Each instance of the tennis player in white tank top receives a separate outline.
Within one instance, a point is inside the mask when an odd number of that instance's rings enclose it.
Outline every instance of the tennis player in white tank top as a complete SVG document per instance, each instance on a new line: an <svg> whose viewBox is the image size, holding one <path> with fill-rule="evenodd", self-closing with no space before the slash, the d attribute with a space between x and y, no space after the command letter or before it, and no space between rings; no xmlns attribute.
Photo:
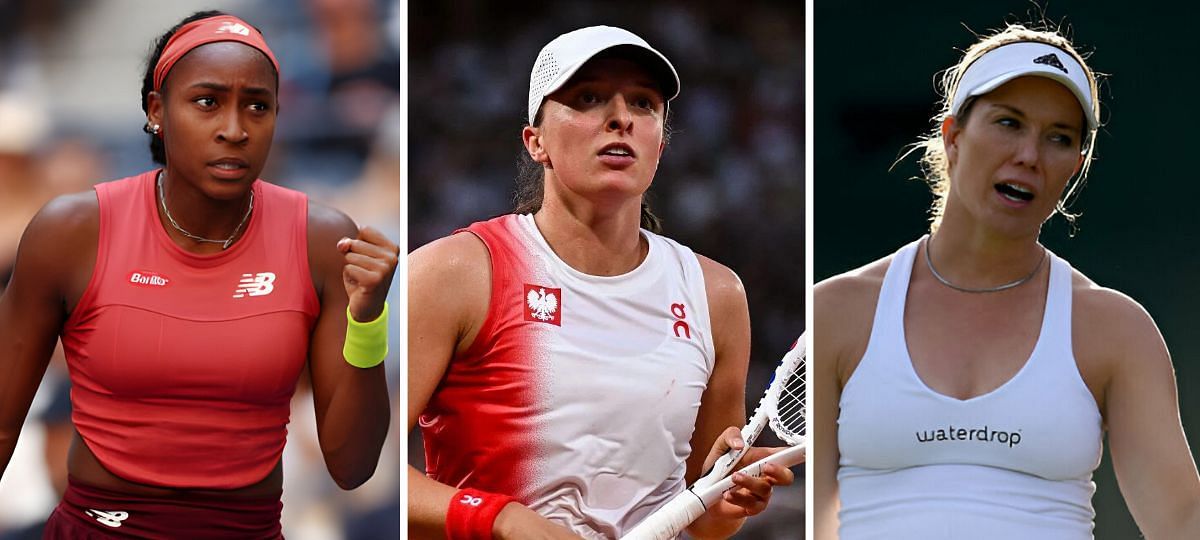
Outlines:
<svg viewBox="0 0 1200 540"><path fill-rule="evenodd" d="M817 284L814 296L814 500L817 539L938 539L1093 538L1092 472L1099 463L1105 431L1126 502L1147 539L1200 538L1200 480L1181 427L1171 358L1153 320L1136 302L1118 292L1098 286L1038 243L1041 225L1057 210L1069 216L1059 203L1071 194L1070 179L1085 176L1099 119L1094 75L1064 37L1013 25L972 45L943 81L945 100L938 127L919 145L935 196L932 233L900 249L896 254Z"/></svg>

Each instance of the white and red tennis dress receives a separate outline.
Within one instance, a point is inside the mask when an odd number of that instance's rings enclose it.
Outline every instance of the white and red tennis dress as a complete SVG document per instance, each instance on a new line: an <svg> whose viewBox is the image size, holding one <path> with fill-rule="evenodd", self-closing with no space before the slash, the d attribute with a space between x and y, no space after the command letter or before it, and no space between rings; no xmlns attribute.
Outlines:
<svg viewBox="0 0 1200 540"><path fill-rule="evenodd" d="M926 386L913 369L904 332L904 310L919 239L898 251L889 266L880 293L868 347L841 394L838 436L839 451L840 533L842 540L882 539L907 540L1043 538L1061 540L1092 539L1094 512L1091 502L1095 487L1091 477L1101 458L1101 417L1095 400L1079 373L1072 347L1072 269L1065 261L1051 254L1049 285L1040 333L1033 352L1018 373L994 391L964 401L943 395Z"/></svg>
<svg viewBox="0 0 1200 540"><path fill-rule="evenodd" d="M611 277L590 276L574 270L557 257L538 230L531 215L507 215L466 228L485 242L491 258L492 287L487 317L468 352L455 358L419 421L425 441L427 475L451 486L509 494L544 516L590 538L616 538L685 487L685 465L700 403L715 359L702 271L693 251L671 240L642 230L650 248L644 262L627 274Z"/></svg>

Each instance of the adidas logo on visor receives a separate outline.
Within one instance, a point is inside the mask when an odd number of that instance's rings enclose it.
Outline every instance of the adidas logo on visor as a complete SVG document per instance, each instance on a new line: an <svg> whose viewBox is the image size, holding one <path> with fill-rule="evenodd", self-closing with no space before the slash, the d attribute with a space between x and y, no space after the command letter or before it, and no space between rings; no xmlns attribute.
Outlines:
<svg viewBox="0 0 1200 540"><path fill-rule="evenodd" d="M1047 65L1061 70L1064 74L1068 74L1068 72L1055 53L1050 53L1032 60L1034 63Z"/></svg>

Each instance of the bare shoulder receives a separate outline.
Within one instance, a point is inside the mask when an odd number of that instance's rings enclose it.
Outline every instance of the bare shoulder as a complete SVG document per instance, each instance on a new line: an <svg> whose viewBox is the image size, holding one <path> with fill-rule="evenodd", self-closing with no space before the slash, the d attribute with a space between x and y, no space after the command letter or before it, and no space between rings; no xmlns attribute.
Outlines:
<svg viewBox="0 0 1200 540"><path fill-rule="evenodd" d="M408 260L410 280L429 280L446 284L476 282L489 277L490 271L490 254L484 242L474 234L463 232L438 239L418 248L409 254Z"/></svg>
<svg viewBox="0 0 1200 540"><path fill-rule="evenodd" d="M19 251L21 256L28 258L42 254L59 259L54 264L60 267L63 259L76 260L80 257L94 256L99 234L100 213L98 201L95 191L88 191L58 196L43 206L26 227Z"/></svg>
<svg viewBox="0 0 1200 540"><path fill-rule="evenodd" d="M484 242L474 234L463 232L438 239L415 250L408 255L408 284L410 336L423 335L425 325L447 330L452 334L456 351L463 352L473 343L487 316L491 297L492 281L490 254Z"/></svg>
<svg viewBox="0 0 1200 540"><path fill-rule="evenodd" d="M865 352L870 336L876 306L884 278L894 257L890 255L863 266L829 278L815 285L813 305L814 315L813 333L815 368L823 362L834 365L841 383L847 381Z"/></svg>
<svg viewBox="0 0 1200 540"><path fill-rule="evenodd" d="M706 293L711 308L723 306L737 306L746 304L746 293L740 277L730 268L712 259L696 253L697 258L703 274Z"/></svg>
<svg viewBox="0 0 1200 540"><path fill-rule="evenodd" d="M357 227L353 220L343 212L327 205L309 199L308 208L308 227L310 240L315 238L332 239L334 243L343 237L349 236L353 237L357 235Z"/></svg>
<svg viewBox="0 0 1200 540"><path fill-rule="evenodd" d="M1072 315L1076 348L1085 347L1089 349L1114 353L1133 352L1161 343L1162 339L1156 324L1144 307L1131 297L1117 290L1100 286L1076 269L1072 276Z"/></svg>

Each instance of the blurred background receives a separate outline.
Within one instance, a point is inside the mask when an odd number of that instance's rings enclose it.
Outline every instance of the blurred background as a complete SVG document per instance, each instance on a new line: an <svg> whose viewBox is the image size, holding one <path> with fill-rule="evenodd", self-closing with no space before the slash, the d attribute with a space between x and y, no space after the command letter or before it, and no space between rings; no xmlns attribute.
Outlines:
<svg viewBox="0 0 1200 540"><path fill-rule="evenodd" d="M262 178L302 191L401 241L400 165L401 145L400 57L403 31L400 0L221 0L156 2L148 0L0 0L0 285L7 281L19 237L29 219L49 199L59 194L90 189L94 183L133 175L152 168L138 95L152 41L193 11L219 9L241 17L261 29L281 64L280 114L272 154ZM400 534L401 407L400 346L387 358L395 420L376 475L353 493L340 491L328 476L316 441L311 396L305 374L296 392L285 457L283 532L289 539L398 538ZM64 365L60 355L51 365L28 418L14 456L0 482L0 539L40 538L39 530L66 486L65 458L72 431ZM401 316L392 321L392 343L401 343Z"/></svg>
<svg viewBox="0 0 1200 540"><path fill-rule="evenodd" d="M541 47L558 35L582 27L603 24L623 27L641 36L670 59L680 75L683 91L670 107L673 133L649 193L651 205L664 222L665 234L735 270L742 278L748 295L753 331L752 368L747 394L751 412L780 357L804 328L804 5L761 3L752 6L718 1L610 2L579 0L506 4L467 0L447 2L413 2L409 8L409 200L409 250L415 249L471 223L511 211L532 65ZM738 538L793 539L804 538L803 474L798 474L795 486L775 493L767 514L749 520ZM409 462L421 469L424 452L416 431L409 438Z"/></svg>
<svg viewBox="0 0 1200 540"><path fill-rule="evenodd" d="M1075 236L1062 217L1054 217L1043 229L1042 242L1100 285L1123 291L1142 304L1155 318L1171 350L1177 373L1183 424L1194 452L1200 445L1200 347L1193 308L1200 292L1195 280L1200 264L1195 248L1200 232L1194 209L1200 190L1186 161L1176 160L1191 154L1195 143L1189 120L1197 76L1186 51L1195 51L1194 24L1200 9L1191 4L1172 4L1170 10L1070 0L1052 1L1044 12L1026 0L973 3L938 0L914 6L886 1L817 2L814 7L814 277L816 282L884 256L927 231L930 196L925 182L909 179L920 175L915 155L892 165L909 144L928 131L937 108L933 74L952 65L975 40L973 32L984 33L1010 22L1048 21L1061 24L1083 54L1093 53L1088 64L1104 76L1100 88L1102 121L1091 174L1073 210L1083 212ZM1106 447L1105 460L1095 475L1096 538L1101 540L1139 537L1115 481Z"/></svg>

